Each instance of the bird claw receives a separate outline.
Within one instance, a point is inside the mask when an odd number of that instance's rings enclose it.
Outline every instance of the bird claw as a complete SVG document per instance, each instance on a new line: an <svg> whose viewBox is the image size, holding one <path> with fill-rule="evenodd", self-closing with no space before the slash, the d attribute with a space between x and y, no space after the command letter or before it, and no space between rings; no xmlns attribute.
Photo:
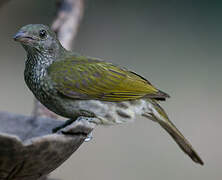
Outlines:
<svg viewBox="0 0 222 180"><path fill-rule="evenodd" d="M93 139L92 132L90 132L87 137L87 138L83 141L88 142Z"/></svg>
<svg viewBox="0 0 222 180"><path fill-rule="evenodd" d="M65 120L65 124L64 122L63 124L52 129L52 132L55 133L69 125L73 123L76 119L70 119L66 121Z"/></svg>
<svg viewBox="0 0 222 180"><path fill-rule="evenodd" d="M55 133L59 131L67 126L71 124L75 121L81 120L81 116L79 117L74 119L70 119L66 121L65 120L65 124L64 122L63 124L52 129L52 132ZM88 142L91 140L92 140L93 136L92 137L92 132L90 132L87 136L85 140L83 141ZM89 120L89 123L92 118L87 119ZM84 119L86 119L85 117Z"/></svg>

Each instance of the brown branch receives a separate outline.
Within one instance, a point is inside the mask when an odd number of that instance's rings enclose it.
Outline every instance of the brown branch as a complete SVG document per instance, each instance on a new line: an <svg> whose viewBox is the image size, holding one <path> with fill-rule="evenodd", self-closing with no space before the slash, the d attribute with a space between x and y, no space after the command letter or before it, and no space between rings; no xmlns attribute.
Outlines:
<svg viewBox="0 0 222 180"><path fill-rule="evenodd" d="M70 50L74 39L77 33L78 28L83 15L84 7L84 0L62 0L61 4L57 5L59 10L56 18L52 24L52 29L57 33L58 39L59 39L61 43L65 48Z"/></svg>
<svg viewBox="0 0 222 180"><path fill-rule="evenodd" d="M6 4L6 3L10 1L11 0L1 0L0 3L0 8Z"/></svg>
<svg viewBox="0 0 222 180"><path fill-rule="evenodd" d="M35 118L28 116L3 112L0 111L0 119L1 123L0 130L0 179L30 180L51 180L42 176L45 176L59 166L69 157L75 152L84 141L88 134L91 132L95 125L89 122L89 119L84 119L84 117L79 117L78 120L60 130L56 133L52 133L52 129L56 127L60 126L64 123L59 120L48 118L39 117Z"/></svg>
<svg viewBox="0 0 222 180"><path fill-rule="evenodd" d="M57 33L57 36L61 43L66 49L70 50L78 30L79 25L83 15L84 7L84 0L59 0L57 6L57 15L55 19L52 24L51 28ZM50 111L45 107L38 101L35 98L34 102L34 106L33 115L36 116L44 116L54 118L60 117L54 113Z"/></svg>

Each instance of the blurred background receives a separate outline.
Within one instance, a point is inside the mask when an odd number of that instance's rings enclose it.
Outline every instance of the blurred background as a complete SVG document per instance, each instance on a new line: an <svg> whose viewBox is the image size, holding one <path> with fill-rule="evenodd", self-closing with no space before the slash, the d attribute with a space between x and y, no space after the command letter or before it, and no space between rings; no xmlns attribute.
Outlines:
<svg viewBox="0 0 222 180"><path fill-rule="evenodd" d="M185 180L207 180L211 179L218 180L222 178L221 164L222 140L221 100L222 84L221 78L222 74L222 22L222 1L208 1L144 0L136 1L130 0L126 1L122 0L97 0L91 1L87 0L85 12L73 49L85 55L102 58L126 67L142 75L148 79L160 89L170 94L171 98L165 102L161 103L168 113L171 119L189 140L206 164L202 167L194 163L183 153L169 136L158 124L142 118L133 123L118 126L106 127L97 127L94 131L93 140L84 144L61 166L53 172L51 176L65 180L90 180L94 179L101 180L105 179L138 180L172 180L176 179ZM0 33L1 40L0 45L0 110L23 114L30 115L33 105L33 96L24 83L23 76L25 52L21 46L13 41L12 37L21 26L31 23L40 23L50 25L55 15L55 0L32 0L12 0L0 9L0 20L1 24Z"/></svg>

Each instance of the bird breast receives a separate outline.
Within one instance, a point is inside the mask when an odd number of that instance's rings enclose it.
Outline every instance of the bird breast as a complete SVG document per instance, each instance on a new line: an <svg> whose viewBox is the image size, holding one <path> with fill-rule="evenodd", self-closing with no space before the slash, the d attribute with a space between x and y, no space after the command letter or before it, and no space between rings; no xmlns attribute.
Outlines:
<svg viewBox="0 0 222 180"><path fill-rule="evenodd" d="M25 82L29 88L37 98L38 99L41 101L41 100L46 98L49 86L48 87L48 83L46 83L45 79L47 75L47 71L46 70L47 66L37 61L35 61L32 59L27 59L24 74Z"/></svg>

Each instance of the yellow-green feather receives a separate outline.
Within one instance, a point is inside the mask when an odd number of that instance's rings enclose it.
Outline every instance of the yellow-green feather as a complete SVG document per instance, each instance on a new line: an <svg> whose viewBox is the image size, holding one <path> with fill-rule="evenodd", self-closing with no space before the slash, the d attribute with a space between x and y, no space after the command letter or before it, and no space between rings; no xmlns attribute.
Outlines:
<svg viewBox="0 0 222 180"><path fill-rule="evenodd" d="M63 94L71 98L86 99L97 99L107 101L120 101L137 99L146 96L158 94L159 91L146 80L140 76L136 75L136 74L109 63L97 59L82 57L84 56L73 56L63 60L54 62L48 69L48 73L52 80L56 85L57 89Z"/></svg>

